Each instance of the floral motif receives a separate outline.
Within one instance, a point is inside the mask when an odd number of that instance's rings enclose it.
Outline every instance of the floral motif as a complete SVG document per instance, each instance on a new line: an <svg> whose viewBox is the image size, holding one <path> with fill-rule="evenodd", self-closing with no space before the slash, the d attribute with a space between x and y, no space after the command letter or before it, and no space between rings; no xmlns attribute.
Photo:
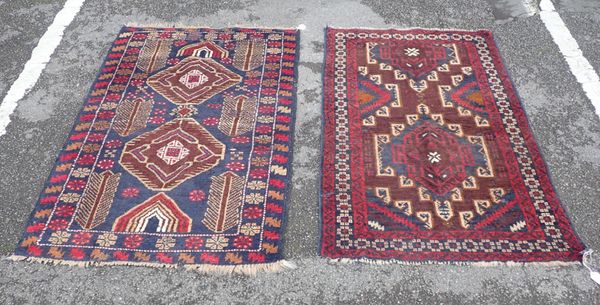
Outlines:
<svg viewBox="0 0 600 305"><path fill-rule="evenodd" d="M243 163L239 162L229 162L224 166L230 170L235 171L240 171L244 169L245 167L245 165Z"/></svg>
<svg viewBox="0 0 600 305"><path fill-rule="evenodd" d="M67 203L73 203L78 202L81 196L80 194L74 193L64 193L60 198L61 200Z"/></svg>
<svg viewBox="0 0 600 305"><path fill-rule="evenodd" d="M48 240L51 244L60 245L65 243L68 242L69 238L70 238L71 234L65 231L55 231L57 232L53 232Z"/></svg>
<svg viewBox="0 0 600 305"><path fill-rule="evenodd" d="M123 190L121 194L124 198L133 198L138 196L140 192L138 188L134 187L128 187L124 189Z"/></svg>
<svg viewBox="0 0 600 305"><path fill-rule="evenodd" d="M48 227L49 228L52 230L62 230L67 228L68 224L68 222L64 219L54 219L49 222Z"/></svg>
<svg viewBox="0 0 600 305"><path fill-rule="evenodd" d="M110 247L116 244L116 242L118 238L115 234L111 233L104 233L99 235L96 241L96 244L102 247Z"/></svg>
<svg viewBox="0 0 600 305"><path fill-rule="evenodd" d="M252 159L252 165L262 167L260 166L265 166L269 165L269 160L265 157L256 157Z"/></svg>
<svg viewBox="0 0 600 305"><path fill-rule="evenodd" d="M72 176L78 178L83 178L89 176L91 172L91 169L87 168L78 168L73 171Z"/></svg>
<svg viewBox="0 0 600 305"><path fill-rule="evenodd" d="M206 242L206 247L215 250L221 250L226 247L227 247L229 240L228 238L218 235L220 236L216 236L209 238Z"/></svg>
<svg viewBox="0 0 600 305"><path fill-rule="evenodd" d="M130 235L126 237L125 237L123 245L127 248L134 249L139 247L140 246L141 246L143 239L140 235L134 234L136 235Z"/></svg>
<svg viewBox="0 0 600 305"><path fill-rule="evenodd" d="M157 249L162 250L167 250L172 248L175 246L176 240L173 238L169 236L164 236L157 240L157 241L155 245Z"/></svg>
<svg viewBox="0 0 600 305"><path fill-rule="evenodd" d="M193 190L190 192L188 196L190 201L196 202L204 200L206 197L204 191L200 190L196 189L198 190Z"/></svg>
<svg viewBox="0 0 600 305"><path fill-rule="evenodd" d="M95 161L96 163L96 157L91 155L83 155L82 157L77 160L77 164L82 165L90 165L94 164Z"/></svg>
<svg viewBox="0 0 600 305"><path fill-rule="evenodd" d="M76 245L86 245L89 243L92 236L92 234L87 232L79 232L75 234L74 234L72 239L71 242Z"/></svg>
<svg viewBox="0 0 600 305"><path fill-rule="evenodd" d="M112 139L114 140L110 140L105 143L105 147L108 148L118 148L122 146L123 145L122 141L117 139Z"/></svg>
<svg viewBox="0 0 600 305"><path fill-rule="evenodd" d="M252 190L258 190L265 189L267 185L266 184L265 182L257 180L253 180L248 183L247 187Z"/></svg>
<svg viewBox="0 0 600 305"><path fill-rule="evenodd" d="M262 217L262 209L256 206L251 206L249 207L244 209L243 214L243 216L249 219L256 219Z"/></svg>
<svg viewBox="0 0 600 305"><path fill-rule="evenodd" d="M148 121L149 123L157 125L162 124L166 121L164 117L158 116L151 116Z"/></svg>
<svg viewBox="0 0 600 305"><path fill-rule="evenodd" d="M196 250L201 248L202 247L204 243L204 239L200 237L194 236L187 238L184 243L184 247L187 249L192 249Z"/></svg>
<svg viewBox="0 0 600 305"><path fill-rule="evenodd" d="M246 202L250 204L260 204L264 202L264 196L258 193L251 193L246 196Z"/></svg>
<svg viewBox="0 0 600 305"><path fill-rule="evenodd" d="M100 160L97 164L97 167L101 169L106 170L110 169L114 166L115 162L113 160L105 159L104 160Z"/></svg>
<svg viewBox="0 0 600 305"><path fill-rule="evenodd" d="M59 207L58 205L54 211L54 213L55 215L61 217L67 217L72 216L75 210L75 207L71 205L60 205Z"/></svg>
<svg viewBox="0 0 600 305"><path fill-rule="evenodd" d="M215 117L208 117L202 121L203 124L207 126L213 126L218 124L219 123L219 119Z"/></svg>
<svg viewBox="0 0 600 305"><path fill-rule="evenodd" d="M76 191L81 190L85 187L86 183L84 180L81 180L73 179L69 181L66 186L69 189L74 190Z"/></svg>
<svg viewBox="0 0 600 305"><path fill-rule="evenodd" d="M252 243L252 239L250 237L241 235L235 238L233 243L234 247L238 248L245 249L249 248Z"/></svg>
<svg viewBox="0 0 600 305"><path fill-rule="evenodd" d="M243 224L240 228L240 232L245 235L253 236L258 234L261 232L261 228L258 224L254 223L245 223L247 224Z"/></svg>

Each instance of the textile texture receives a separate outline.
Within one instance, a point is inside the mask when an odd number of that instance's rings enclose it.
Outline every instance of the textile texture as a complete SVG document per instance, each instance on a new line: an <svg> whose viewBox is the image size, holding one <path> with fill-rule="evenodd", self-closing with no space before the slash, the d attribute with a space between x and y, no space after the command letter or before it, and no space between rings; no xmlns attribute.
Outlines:
<svg viewBox="0 0 600 305"><path fill-rule="evenodd" d="M15 254L16 258L45 262L89 265L98 264L117 265L174 266L181 264L201 270L254 272L263 269L277 269L281 262L281 244L287 187L289 182L291 155L291 138L294 124L297 39L297 30L255 29L139 28L124 26L112 47L37 203Z"/></svg>
<svg viewBox="0 0 600 305"><path fill-rule="evenodd" d="M489 31L327 29L324 105L324 149L322 183L322 231L321 254L328 258L371 260L404 263L533 262L566 262L579 260L584 247L575 234L551 184L546 167L528 124L527 119Z"/></svg>

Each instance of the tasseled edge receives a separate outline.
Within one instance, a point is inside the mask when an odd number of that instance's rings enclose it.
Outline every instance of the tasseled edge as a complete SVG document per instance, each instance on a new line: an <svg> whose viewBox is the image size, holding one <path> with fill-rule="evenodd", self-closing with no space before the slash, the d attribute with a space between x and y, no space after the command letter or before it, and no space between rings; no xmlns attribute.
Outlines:
<svg viewBox="0 0 600 305"><path fill-rule="evenodd" d="M284 260L269 263L238 265L221 265L199 264L190 264L184 265L176 264L156 263L142 262L120 261L103 262L95 261L81 261L65 260L15 255L11 255L6 258L7 260L23 262L21 261L53 265L84 267L109 266L129 266L159 268L177 268L181 267L187 270L192 270L202 274L212 274L223 275L238 274L250 276L255 276L259 273L265 272L270 273L280 272L286 270L296 269L297 267L293 262Z"/></svg>
<svg viewBox="0 0 600 305"><path fill-rule="evenodd" d="M185 23L177 22L164 22L146 23L130 22L125 24L126 27L141 28L169 28L192 29L198 28L207 29L216 29L214 30L226 29L224 28L216 28L211 26L205 25L193 25ZM302 30L306 29L306 25L301 24L296 27L284 27L279 26L271 27L257 26L253 24L246 25L228 25L226 28L249 28L253 29L274 30Z"/></svg>
<svg viewBox="0 0 600 305"><path fill-rule="evenodd" d="M188 270L192 270L204 274L220 274L222 275L239 274L250 276L255 276L259 273L263 272L274 273L280 272L286 270L296 269L298 267L292 262L284 260L274 262L270 263L258 264L236 265L223 266L217 265L198 264L190 265L184 265L183 267Z"/></svg>
<svg viewBox="0 0 600 305"><path fill-rule="evenodd" d="M363 258L354 259L346 258L337 258L335 259L329 259L329 262L333 264L357 264L380 265L449 265L468 266L483 267L506 266L515 266L513 267L529 266L581 266L581 262L575 261L557 261L535 262L500 261L435 261L431 260L425 261L403 261L391 259L392 260L387 260Z"/></svg>

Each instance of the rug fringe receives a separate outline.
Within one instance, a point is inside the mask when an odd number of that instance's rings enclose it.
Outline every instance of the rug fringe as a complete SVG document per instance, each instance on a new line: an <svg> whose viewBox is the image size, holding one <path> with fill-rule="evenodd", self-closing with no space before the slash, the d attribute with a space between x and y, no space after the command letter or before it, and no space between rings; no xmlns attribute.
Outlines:
<svg viewBox="0 0 600 305"><path fill-rule="evenodd" d="M192 25L180 22L159 22L147 23L129 22L125 24L126 27L130 27L145 28L145 27L152 28L178 28L182 29L201 28L205 28L209 29L220 30L228 28L248 28L253 29L276 30L302 30L306 28L302 23L296 27L270 27L251 25L229 25L225 27L215 28L211 26L205 25Z"/></svg>
<svg viewBox="0 0 600 305"><path fill-rule="evenodd" d="M223 275L240 274L250 276L255 276L261 272L275 273L287 270L296 269L297 267L294 263L285 260L281 260L276 262L260 264L254 264L230 266L209 265L205 264L201 265L184 265L185 270L192 270L204 274L219 274Z"/></svg>
<svg viewBox="0 0 600 305"><path fill-rule="evenodd" d="M512 267L535 266L545 266L549 267L566 266L581 266L581 262L575 261L570 262L560 261L534 262L501 261L425 261L403 261L391 259L392 260L387 260L364 258L355 259L345 258L338 258L334 259L329 259L329 262L333 264L357 264L380 265L449 265L466 266L483 267L506 266Z"/></svg>
<svg viewBox="0 0 600 305"><path fill-rule="evenodd" d="M54 265L78 267L117 266L131 266L157 268L177 268L181 267L187 270L193 270L202 274L214 274L221 275L240 274L250 276L255 276L259 273L263 272L272 273L296 269L297 267L293 262L285 260L276 261L271 263L253 264L230 266L203 264L191 264L187 265L143 262L117 261L108 262L90 261L77 261L35 257L22 256L18 255L12 255L5 258L5 259L18 262L30 262L50 265Z"/></svg>

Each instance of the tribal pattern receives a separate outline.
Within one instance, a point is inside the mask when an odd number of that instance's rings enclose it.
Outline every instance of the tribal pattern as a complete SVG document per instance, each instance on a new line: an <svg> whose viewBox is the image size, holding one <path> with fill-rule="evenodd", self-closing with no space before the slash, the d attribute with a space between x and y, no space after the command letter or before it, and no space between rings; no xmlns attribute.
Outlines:
<svg viewBox="0 0 600 305"><path fill-rule="evenodd" d="M227 172L215 177L212 177L212 181L208 201L208 208L203 221L207 228L214 232L221 233L237 225L238 221L239 208L242 202L244 179L231 172Z"/></svg>
<svg viewBox="0 0 600 305"><path fill-rule="evenodd" d="M148 39L145 44L141 51L140 56L138 62L138 67L139 69L148 73L151 73L163 68L166 64L169 54L171 50L172 40L158 39Z"/></svg>
<svg viewBox="0 0 600 305"><path fill-rule="evenodd" d="M179 63L175 65L149 77L147 81L149 86L173 103L178 104L199 104L204 102L219 93L238 83L242 80L241 76L228 69L211 58L205 58L187 57Z"/></svg>
<svg viewBox="0 0 600 305"><path fill-rule="evenodd" d="M291 142L295 111L295 87L298 31L294 30L256 29L133 28L124 27L114 42L56 165L43 190L15 255L29 260L80 265L111 265L176 266L183 264L191 268L206 271L254 273L259 270L276 270L285 265L280 251L291 160ZM243 51L247 56L235 60Z"/></svg>
<svg viewBox="0 0 600 305"><path fill-rule="evenodd" d="M138 98L134 100L125 100L117 109L115 119L113 125L113 129L120 135L124 137L145 128L152 109L152 100L145 100L141 98Z"/></svg>
<svg viewBox="0 0 600 305"><path fill-rule="evenodd" d="M110 171L106 171L101 173L91 173L90 178L77 212L75 219L83 229L92 229L99 225L105 221L113 202L116 191L120 180L121 174L115 174Z"/></svg>
<svg viewBox="0 0 600 305"><path fill-rule="evenodd" d="M254 122L257 104L256 99L241 95L240 96L230 97L225 97L224 100L223 109L219 123L219 130L230 136L234 136L241 135L250 131Z"/></svg>
<svg viewBox="0 0 600 305"><path fill-rule="evenodd" d="M264 50L266 46L264 40L258 40L250 39L248 40L240 41L236 47L234 56L233 61L233 66L240 70L245 71L250 71L257 68L261 66L262 60L261 60L264 55Z"/></svg>
<svg viewBox="0 0 600 305"><path fill-rule="evenodd" d="M187 233L191 231L192 219L180 209L178 205L168 196L164 193L159 193L146 201L132 208L121 216L117 217L113 226L113 231L118 232L168 232ZM154 219L154 225L151 224Z"/></svg>
<svg viewBox="0 0 600 305"><path fill-rule="evenodd" d="M322 204L323 221L321 255L332 258L381 259L412 263L494 261L542 262L579 260L583 245L576 236L547 176L547 170L528 126L524 112L503 66L491 34L487 31L404 30L352 30L328 29L325 86L325 114Z"/></svg>

